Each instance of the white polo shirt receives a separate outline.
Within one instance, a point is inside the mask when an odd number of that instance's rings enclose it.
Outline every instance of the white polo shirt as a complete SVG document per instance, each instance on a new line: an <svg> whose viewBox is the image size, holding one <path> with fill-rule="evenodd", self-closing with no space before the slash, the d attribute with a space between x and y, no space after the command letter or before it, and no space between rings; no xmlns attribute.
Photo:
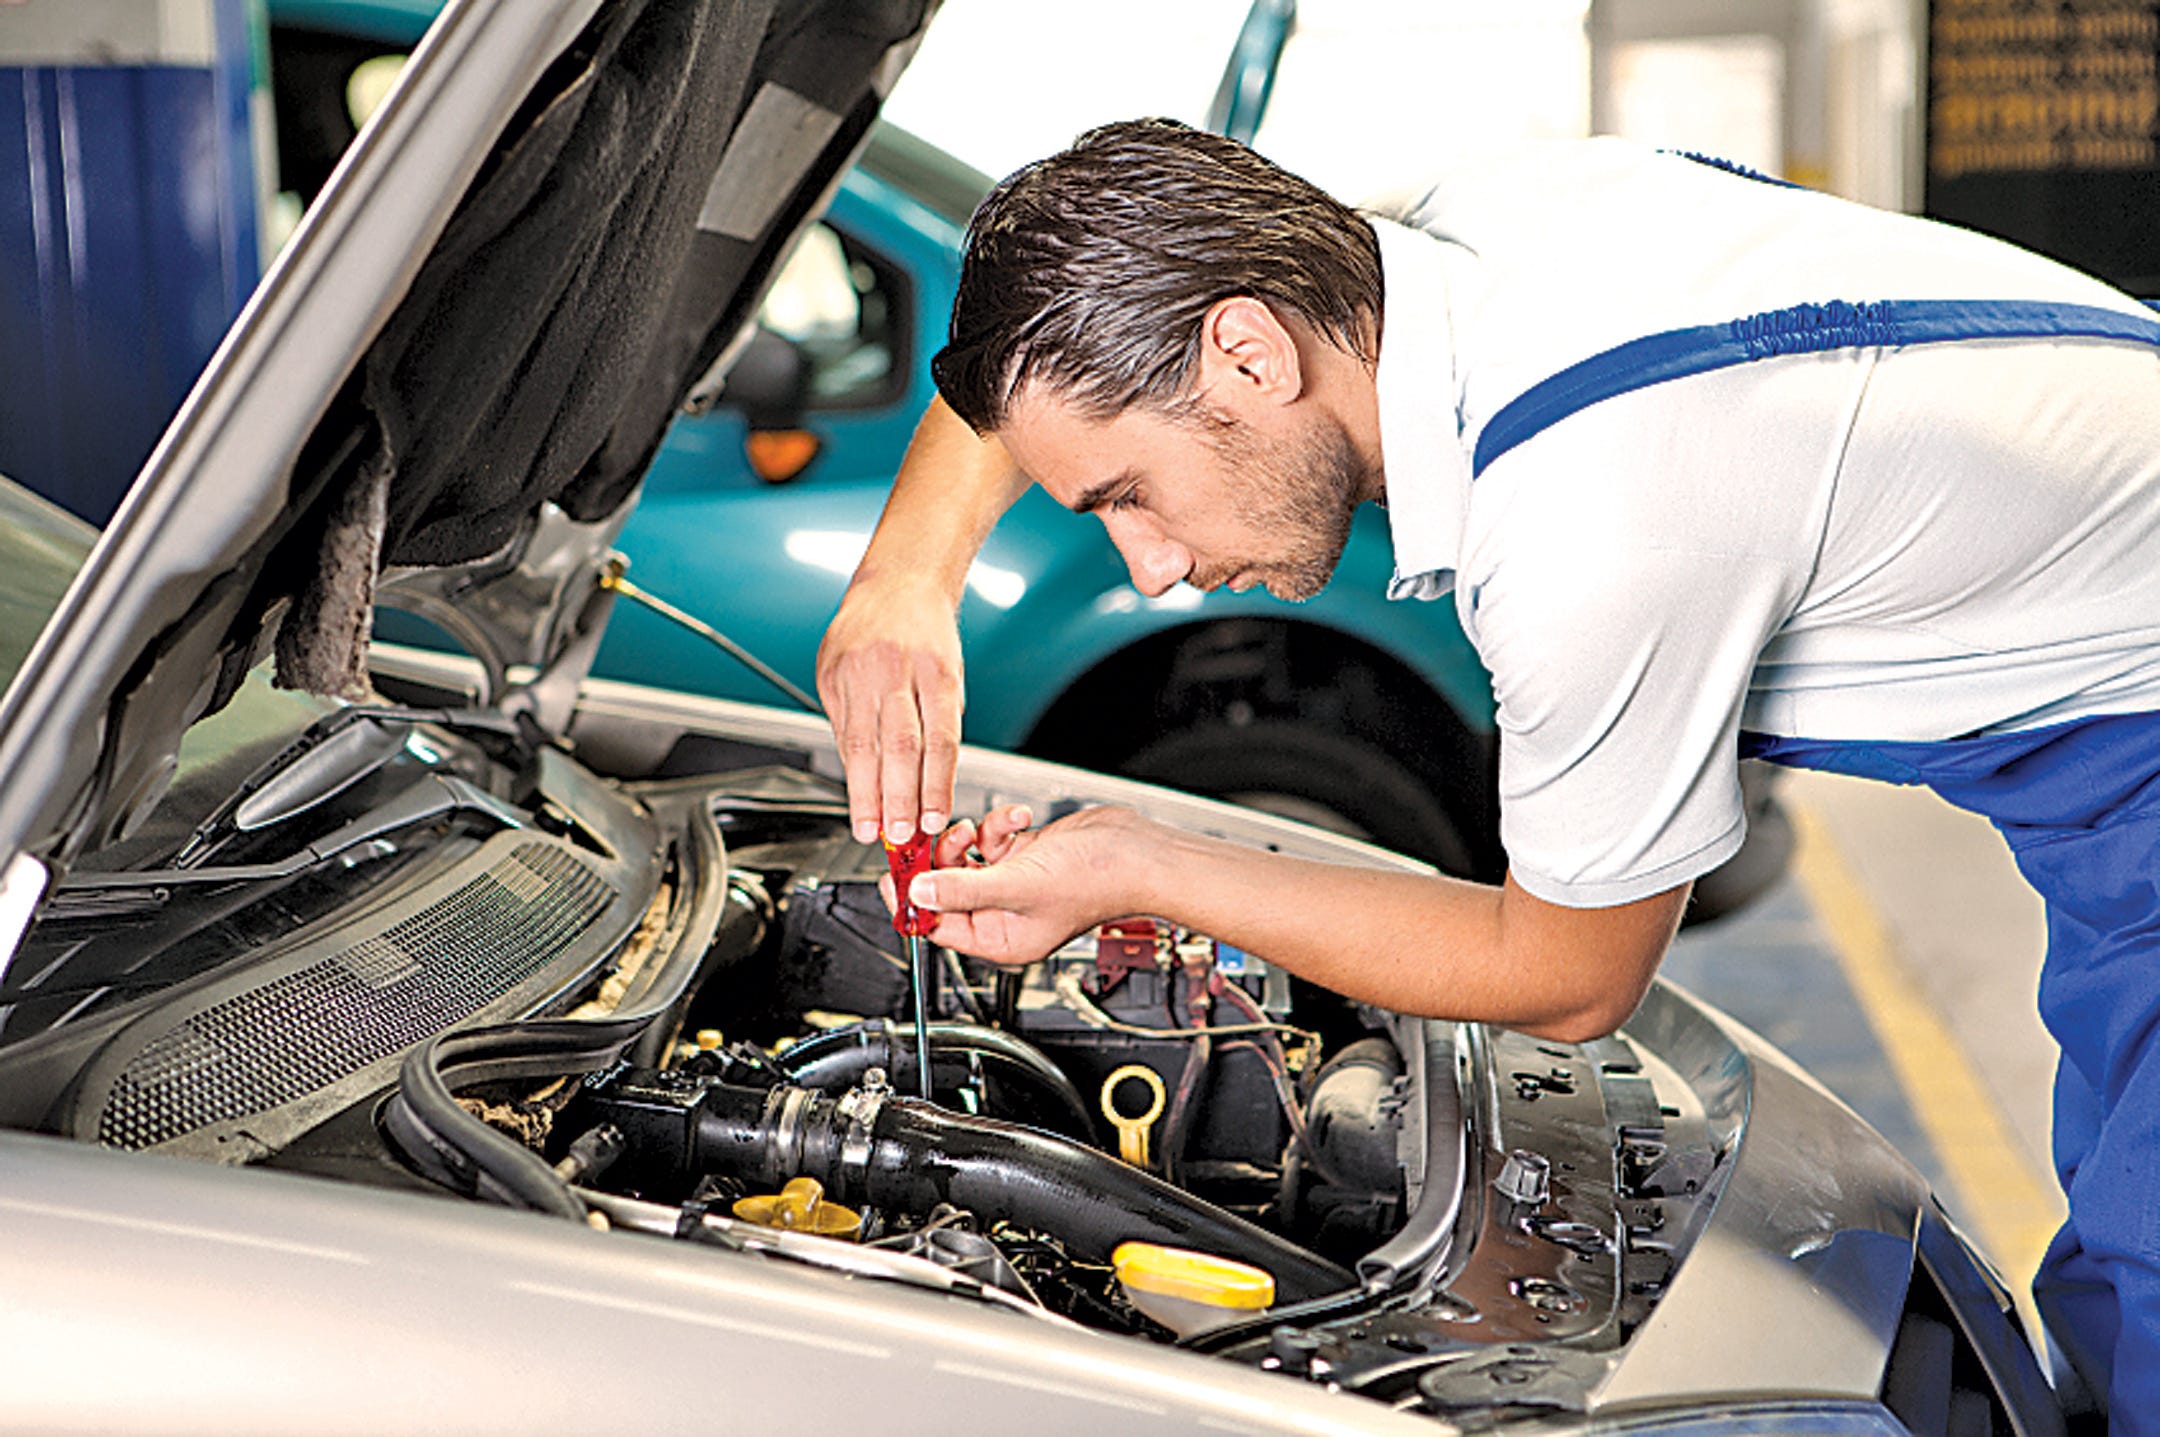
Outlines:
<svg viewBox="0 0 2160 1437"><path fill-rule="evenodd" d="M2160 350L2112 340L1988 340L1785 355L1653 385L1578 410L1470 475L1482 429L1508 401L1569 365L1643 336L1828 300L2044 300L2150 313L2094 278L1970 232L1729 174L1612 139L1530 146L1448 174L1381 211L1385 312L1377 385L1398 598L1454 595L1462 624L1494 678L1501 742L1502 835L1516 881L1540 898L1576 907L1626 903L1703 874L1736 851L1745 830L1735 762L1739 730L1823 739L1935 740L2160 707Z"/></svg>

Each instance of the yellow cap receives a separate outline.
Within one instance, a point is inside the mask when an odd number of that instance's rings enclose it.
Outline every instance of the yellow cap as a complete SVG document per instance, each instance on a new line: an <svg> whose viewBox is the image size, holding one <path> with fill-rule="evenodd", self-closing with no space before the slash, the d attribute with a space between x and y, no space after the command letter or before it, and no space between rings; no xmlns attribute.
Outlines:
<svg viewBox="0 0 2160 1437"><path fill-rule="evenodd" d="M700 1051L711 1051L719 1049L724 1037L719 1029L699 1029L695 1035L695 1044Z"/></svg>
<svg viewBox="0 0 2160 1437"><path fill-rule="evenodd" d="M1205 1253L1130 1240L1117 1246L1112 1256L1116 1276L1129 1292L1168 1297L1233 1311L1257 1311L1271 1306L1275 1298L1275 1281L1269 1273L1257 1267Z"/></svg>
<svg viewBox="0 0 2160 1437"><path fill-rule="evenodd" d="M736 1201L732 1208L735 1218L757 1225L824 1236L851 1238L860 1233L862 1215L840 1204L824 1201L822 1185L813 1177L799 1176L790 1180L779 1193L745 1197Z"/></svg>

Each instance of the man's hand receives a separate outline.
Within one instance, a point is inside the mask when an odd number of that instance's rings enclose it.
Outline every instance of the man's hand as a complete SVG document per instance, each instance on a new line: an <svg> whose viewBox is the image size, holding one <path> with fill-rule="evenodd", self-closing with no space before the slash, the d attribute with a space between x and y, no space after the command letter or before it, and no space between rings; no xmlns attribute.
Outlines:
<svg viewBox="0 0 2160 1437"><path fill-rule="evenodd" d="M1136 910L1131 863L1144 860L1147 824L1128 811L1110 808L1086 809L1039 830L1030 830L1031 815L1025 807L1008 807L987 814L979 829L967 819L956 823L939 838L936 870L916 877L909 894L918 906L941 913L930 940L959 952L1007 966L1020 966L1044 957L1078 934ZM880 882L888 904L895 902L889 875Z"/></svg>
<svg viewBox="0 0 2160 1437"><path fill-rule="evenodd" d="M962 659L956 620L950 606L940 596L906 584L861 575L847 593L821 644L816 671L817 688L834 731L846 775L852 832L863 843L883 837L903 843L918 830L939 832L951 807L963 707Z"/></svg>
<svg viewBox="0 0 2160 1437"><path fill-rule="evenodd" d="M969 566L994 525L1028 484L996 439L978 436L940 400L932 402L916 431L872 538L819 652L816 680L845 767L852 829L856 840L906 842L919 828L937 832L951 812L963 702L962 665L956 617Z"/></svg>

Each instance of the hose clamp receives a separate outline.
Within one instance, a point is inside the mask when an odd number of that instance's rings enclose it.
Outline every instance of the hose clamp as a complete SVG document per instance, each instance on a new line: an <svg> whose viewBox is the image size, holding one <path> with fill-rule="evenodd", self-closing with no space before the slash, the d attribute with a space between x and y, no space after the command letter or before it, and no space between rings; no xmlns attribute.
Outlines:
<svg viewBox="0 0 2160 1437"><path fill-rule="evenodd" d="M768 1100L767 1123L773 1138L767 1148L767 1167L762 1176L768 1183L777 1184L801 1173L805 1119L814 1094L810 1089L793 1086L775 1088Z"/></svg>
<svg viewBox="0 0 2160 1437"><path fill-rule="evenodd" d="M862 1085L843 1094L836 1102L835 1115L843 1126L839 1154L837 1187L845 1200L862 1201L867 1191L868 1169L875 1140L875 1125L891 1090L883 1069L873 1067L865 1075Z"/></svg>

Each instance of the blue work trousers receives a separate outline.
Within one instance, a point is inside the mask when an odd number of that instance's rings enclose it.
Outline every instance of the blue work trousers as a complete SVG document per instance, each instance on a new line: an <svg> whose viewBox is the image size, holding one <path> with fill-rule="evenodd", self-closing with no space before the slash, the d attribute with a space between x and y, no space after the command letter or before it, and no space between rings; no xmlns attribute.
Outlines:
<svg viewBox="0 0 2160 1437"><path fill-rule="evenodd" d="M2087 1386L2108 1396L2113 1434L2160 1434L2160 1064L2154 1035L2160 1024L2160 714L2141 713L2074 721L2027 732L1931 742L1850 743L1743 735L1742 754L1785 764L1930 787L1952 804L1987 817L2004 836L2024 877L2046 901L2048 949L2039 987L2039 1013L2062 1049L2055 1086L2053 1154L2070 1209L2034 1283L2038 1306L2055 1340Z"/></svg>

